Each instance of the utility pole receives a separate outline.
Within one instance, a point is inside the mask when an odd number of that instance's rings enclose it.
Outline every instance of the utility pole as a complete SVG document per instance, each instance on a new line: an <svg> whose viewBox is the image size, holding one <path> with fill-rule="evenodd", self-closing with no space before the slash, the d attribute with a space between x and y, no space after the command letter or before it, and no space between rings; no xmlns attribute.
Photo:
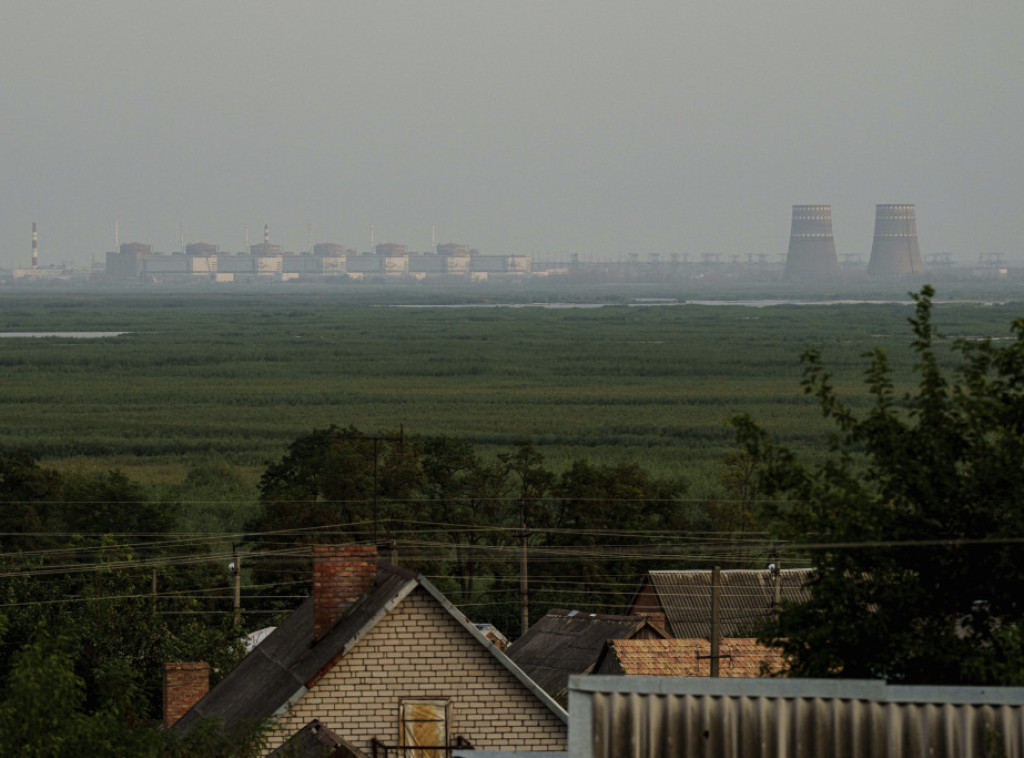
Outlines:
<svg viewBox="0 0 1024 758"><path fill-rule="evenodd" d="M772 576L773 587L772 606L772 620L776 619L781 600L781 570L779 557L773 549L773 560L770 567Z"/></svg>
<svg viewBox="0 0 1024 758"><path fill-rule="evenodd" d="M232 572L234 576L234 613L235 623L239 624L241 620L241 582L240 559L237 549L233 544L233 555Z"/></svg>
<svg viewBox="0 0 1024 758"><path fill-rule="evenodd" d="M526 525L525 501L521 501L520 511L521 519L520 542L520 575L521 615L521 633L525 635L529 627L529 605L527 541L528 531Z"/></svg>
<svg viewBox="0 0 1024 758"><path fill-rule="evenodd" d="M710 676L714 678L719 677L720 646L720 567L716 566L712 568L711 605Z"/></svg>

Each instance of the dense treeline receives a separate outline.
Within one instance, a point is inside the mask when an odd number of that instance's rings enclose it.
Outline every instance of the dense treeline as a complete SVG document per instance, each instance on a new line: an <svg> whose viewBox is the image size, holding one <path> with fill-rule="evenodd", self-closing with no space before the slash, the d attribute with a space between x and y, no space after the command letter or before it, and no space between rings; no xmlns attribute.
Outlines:
<svg viewBox="0 0 1024 758"><path fill-rule="evenodd" d="M520 551L534 555L529 572L537 588L530 593L535 615L559 604L597 611L622 612L651 560L650 555L670 534L721 528L723 515L709 505L682 501L687 487L682 479L655 476L637 463L597 464L581 459L559 473L547 468L542 454L527 444L488 459L467 441L449 437L408 437L399 430L381 435L367 435L357 429L330 427L297 438L281 461L268 467L261 480L259 512L247 527L256 545L271 549L329 541L354 541L398 549L401 563L431 576L457 605L485 609L481 615L514 632L518 625ZM282 581L301 581L308 568L302 564L289 576L279 561L256 571L256 585L268 585L272 596ZM658 563L663 568L681 564L678 560Z"/></svg>

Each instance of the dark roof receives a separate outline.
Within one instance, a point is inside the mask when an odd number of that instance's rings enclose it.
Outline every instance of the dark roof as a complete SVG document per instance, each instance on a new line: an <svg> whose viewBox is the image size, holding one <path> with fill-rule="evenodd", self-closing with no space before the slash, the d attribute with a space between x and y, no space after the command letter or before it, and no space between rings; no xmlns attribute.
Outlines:
<svg viewBox="0 0 1024 758"><path fill-rule="evenodd" d="M646 626L660 635L644 616L627 616L583 613L558 609L550 612L529 628L527 632L509 647L506 653L526 674L548 693L558 699L566 693L569 675L590 673L609 639L629 639Z"/></svg>
<svg viewBox="0 0 1024 758"><path fill-rule="evenodd" d="M205 718L216 718L223 721L225 729L252 726L283 713L307 691L307 686L350 650L394 607L419 586L425 590L514 675L564 721L568 719L565 711L480 633L428 580L405 569L382 563L372 590L314 644L313 637L314 599L308 598L271 634L249 654L171 728L185 733Z"/></svg>
<svg viewBox="0 0 1024 758"><path fill-rule="evenodd" d="M314 719L280 746L269 754L267 758L361 758L362 754L335 734L318 720Z"/></svg>
<svg viewBox="0 0 1024 758"><path fill-rule="evenodd" d="M678 638L711 637L711 570L659 571L648 571L644 582L652 585L668 621L672 636ZM724 637L737 637L769 618L773 608L773 572L766 570L724 570L720 572L720 634ZM781 601L806 602L809 598L809 592L804 586L811 575L813 569L802 568L798 569L782 569L779 576Z"/></svg>

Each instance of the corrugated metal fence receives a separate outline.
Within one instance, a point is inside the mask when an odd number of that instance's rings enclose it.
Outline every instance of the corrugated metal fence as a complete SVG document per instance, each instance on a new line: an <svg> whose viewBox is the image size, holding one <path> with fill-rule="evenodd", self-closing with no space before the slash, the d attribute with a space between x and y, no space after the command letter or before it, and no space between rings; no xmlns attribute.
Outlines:
<svg viewBox="0 0 1024 758"><path fill-rule="evenodd" d="M829 680L713 680L706 678L677 678L590 676L570 680L570 757L577 758L801 758L819 756L842 758L990 758L1024 756L1024 688L899 687L871 681Z"/></svg>

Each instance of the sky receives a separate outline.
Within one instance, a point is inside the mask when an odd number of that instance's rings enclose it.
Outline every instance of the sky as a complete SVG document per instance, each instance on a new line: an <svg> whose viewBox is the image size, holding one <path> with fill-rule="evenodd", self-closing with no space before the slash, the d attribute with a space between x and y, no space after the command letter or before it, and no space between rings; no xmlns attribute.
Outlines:
<svg viewBox="0 0 1024 758"><path fill-rule="evenodd" d="M308 250L310 238L368 251L372 239L428 251L433 240L467 244L485 253L531 255L540 259L620 260L633 253L785 256L793 204L832 204L837 253L869 257L876 203L915 203L922 254L951 253L962 264L994 251L1024 262L1024 4L1018 0L861 0L854 2L775 0L543 0L487 1L212 0L145 3L134 0L0 0L0 268L29 266L32 222L38 222L41 263L101 261L116 242L140 241L171 252L185 242L211 242L230 252L261 240L265 222L272 241L290 251Z"/></svg>

